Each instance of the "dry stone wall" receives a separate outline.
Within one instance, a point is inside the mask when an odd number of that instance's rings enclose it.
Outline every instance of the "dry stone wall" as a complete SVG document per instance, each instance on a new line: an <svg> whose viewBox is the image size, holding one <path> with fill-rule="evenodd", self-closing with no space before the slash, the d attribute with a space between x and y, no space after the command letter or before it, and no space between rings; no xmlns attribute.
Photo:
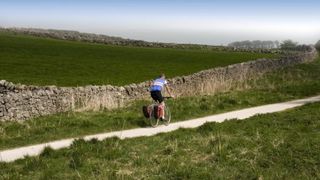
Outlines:
<svg viewBox="0 0 320 180"><path fill-rule="evenodd" d="M0 121L17 120L25 120L31 118L53 114L61 112L72 111L99 110L103 108L111 109L121 107L135 100L147 98L150 96L148 91L149 81L120 87L108 85L104 86L67 87L48 86L44 87L20 85L14 84L1 79L0 84ZM173 78L168 80L175 94L182 96L186 96L208 94L212 94L227 90L240 83L252 77L255 77L261 74L281 68L311 61L317 56L317 52L313 47L312 50L299 55L278 59L260 59L253 61L236 64L225 67L211 69L202 71L191 75Z"/></svg>

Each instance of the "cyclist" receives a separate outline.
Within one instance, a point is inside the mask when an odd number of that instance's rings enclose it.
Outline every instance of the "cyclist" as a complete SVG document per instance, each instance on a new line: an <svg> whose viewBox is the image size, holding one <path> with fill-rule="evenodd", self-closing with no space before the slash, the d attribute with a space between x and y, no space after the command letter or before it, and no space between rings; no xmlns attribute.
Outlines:
<svg viewBox="0 0 320 180"><path fill-rule="evenodd" d="M164 99L161 92L162 92L164 86L165 88L170 96L170 97L174 97L171 92L167 82L165 78L165 74L162 74L150 84L150 90L152 99L159 103L162 108L160 114L160 119L164 120L164 108L165 106Z"/></svg>

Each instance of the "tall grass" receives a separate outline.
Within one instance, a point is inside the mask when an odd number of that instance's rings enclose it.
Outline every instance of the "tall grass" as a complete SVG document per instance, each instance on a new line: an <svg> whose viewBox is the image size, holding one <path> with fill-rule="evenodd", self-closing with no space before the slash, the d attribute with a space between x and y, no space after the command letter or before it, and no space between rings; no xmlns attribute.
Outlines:
<svg viewBox="0 0 320 180"><path fill-rule="evenodd" d="M57 151L47 149L38 157L31 157L8 164L0 163L0 179L7 179L128 179L316 179L320 178L320 147L319 140L320 136L319 129L320 103L316 103L279 113L255 116L244 121L231 120L223 123L208 123L196 129L182 129L168 134L124 140L113 138L99 142L95 140L88 142L81 140L75 142L70 148Z"/></svg>

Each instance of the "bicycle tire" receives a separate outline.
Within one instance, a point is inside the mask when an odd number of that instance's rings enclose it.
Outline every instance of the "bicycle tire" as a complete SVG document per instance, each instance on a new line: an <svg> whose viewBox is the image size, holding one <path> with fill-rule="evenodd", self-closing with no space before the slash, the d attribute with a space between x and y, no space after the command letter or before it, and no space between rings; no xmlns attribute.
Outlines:
<svg viewBox="0 0 320 180"><path fill-rule="evenodd" d="M156 106L154 105L152 105L151 111L151 115L149 119L150 119L150 123L152 127L157 127L159 123L159 119L154 116L156 116L155 114L156 112L155 111L156 107L155 109Z"/></svg>
<svg viewBox="0 0 320 180"><path fill-rule="evenodd" d="M166 104L165 109L165 117L164 121L163 121L166 126L168 126L171 120L171 113L170 109Z"/></svg>

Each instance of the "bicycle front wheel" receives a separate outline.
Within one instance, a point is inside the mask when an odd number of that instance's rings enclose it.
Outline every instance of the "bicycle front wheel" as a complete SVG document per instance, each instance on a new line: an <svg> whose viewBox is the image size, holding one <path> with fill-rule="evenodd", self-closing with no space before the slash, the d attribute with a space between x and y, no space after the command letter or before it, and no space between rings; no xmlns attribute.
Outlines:
<svg viewBox="0 0 320 180"><path fill-rule="evenodd" d="M171 112L169 107L167 106L165 106L165 116L164 123L167 127L168 126L171 120Z"/></svg>

